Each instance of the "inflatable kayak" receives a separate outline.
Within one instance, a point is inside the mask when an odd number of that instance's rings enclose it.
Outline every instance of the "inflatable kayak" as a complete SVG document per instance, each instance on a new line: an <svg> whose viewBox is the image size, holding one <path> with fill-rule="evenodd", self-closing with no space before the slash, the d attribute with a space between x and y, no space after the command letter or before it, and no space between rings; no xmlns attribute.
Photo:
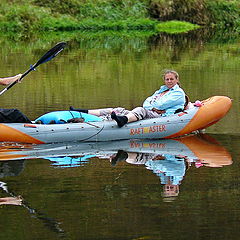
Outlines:
<svg viewBox="0 0 240 240"><path fill-rule="evenodd" d="M203 101L197 106L192 106L188 109L182 112L166 117L147 119L127 124L121 128L119 128L114 120L104 120L98 117L73 111L61 111L48 113L38 118L32 123L0 123L0 142L17 142L38 144L64 142L81 141L106 141L130 139L149 139L172 138L178 137L199 130L204 129L217 122L227 114L231 107L232 103L230 98L223 96L214 96ZM84 122L74 123L67 123L68 118L81 118ZM45 123L43 124L38 124L38 122ZM56 124L47 124L52 122Z"/></svg>

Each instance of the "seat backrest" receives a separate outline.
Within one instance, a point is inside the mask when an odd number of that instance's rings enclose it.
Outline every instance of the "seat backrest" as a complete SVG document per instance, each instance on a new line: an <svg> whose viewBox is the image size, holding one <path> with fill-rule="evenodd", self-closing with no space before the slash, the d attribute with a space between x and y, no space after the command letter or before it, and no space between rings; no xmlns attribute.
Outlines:
<svg viewBox="0 0 240 240"><path fill-rule="evenodd" d="M185 97L185 101L184 108L182 109L180 108L176 110L174 114L181 112L183 112L183 111L188 109L188 104L190 103L190 99L186 94Z"/></svg>

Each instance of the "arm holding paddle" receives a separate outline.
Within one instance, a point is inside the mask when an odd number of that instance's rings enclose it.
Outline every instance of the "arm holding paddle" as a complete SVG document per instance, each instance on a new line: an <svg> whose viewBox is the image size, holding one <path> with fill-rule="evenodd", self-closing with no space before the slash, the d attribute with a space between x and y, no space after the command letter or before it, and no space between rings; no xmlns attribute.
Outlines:
<svg viewBox="0 0 240 240"><path fill-rule="evenodd" d="M19 82L22 76L22 74L18 74L18 75L10 77L0 78L0 84L3 85L8 85L16 81L17 82Z"/></svg>
<svg viewBox="0 0 240 240"><path fill-rule="evenodd" d="M16 80L11 82L11 83L0 92L0 96L1 95L12 87L18 82L22 80L25 76L29 74L31 71L36 70L37 67L41 64L49 61L59 54L65 47L66 43L65 42L61 42L57 44L42 56L35 64L30 66L30 67L27 71L22 74L21 74L20 78L16 78Z"/></svg>

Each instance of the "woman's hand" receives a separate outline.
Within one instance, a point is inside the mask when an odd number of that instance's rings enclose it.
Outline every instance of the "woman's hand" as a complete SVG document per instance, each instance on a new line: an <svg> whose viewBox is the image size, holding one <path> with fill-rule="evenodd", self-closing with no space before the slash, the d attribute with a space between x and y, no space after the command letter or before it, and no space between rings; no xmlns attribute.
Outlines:
<svg viewBox="0 0 240 240"><path fill-rule="evenodd" d="M164 110L161 110L154 108L152 108L152 112L153 111L159 114L163 114L167 111Z"/></svg>
<svg viewBox="0 0 240 240"><path fill-rule="evenodd" d="M14 76L15 80L13 82L17 80L17 82L19 82L20 84L21 80L20 80L22 76L22 74L17 74L19 75Z"/></svg>

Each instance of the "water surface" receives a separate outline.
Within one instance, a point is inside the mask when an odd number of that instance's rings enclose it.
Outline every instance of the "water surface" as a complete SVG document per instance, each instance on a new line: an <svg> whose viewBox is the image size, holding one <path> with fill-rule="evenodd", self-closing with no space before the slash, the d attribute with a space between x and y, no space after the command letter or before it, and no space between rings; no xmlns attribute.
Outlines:
<svg viewBox="0 0 240 240"><path fill-rule="evenodd" d="M239 42L215 42L206 41L197 35L161 35L153 37L145 36L126 37L113 35L101 37L79 34L72 36L59 35L52 40L41 39L31 42L14 42L3 40L0 58L1 65L0 76L6 76L23 72L58 41L68 40L68 48L52 61L40 66L19 84L1 96L2 108L17 108L33 119L49 111L67 109L71 105L86 108L121 106L132 108L139 105L162 84L161 74L163 69L172 68L180 73L182 86L193 101L204 99L214 95L227 95L233 99L233 106L228 115L218 123L207 129L206 134L177 140L126 141L90 144L58 144L37 146L1 143L0 148L1 214L0 221L2 228L0 235L2 239L154 239L238 239L239 233L240 206L239 199L239 120L239 89L237 84L239 73ZM20 195L22 199L16 198Z"/></svg>

